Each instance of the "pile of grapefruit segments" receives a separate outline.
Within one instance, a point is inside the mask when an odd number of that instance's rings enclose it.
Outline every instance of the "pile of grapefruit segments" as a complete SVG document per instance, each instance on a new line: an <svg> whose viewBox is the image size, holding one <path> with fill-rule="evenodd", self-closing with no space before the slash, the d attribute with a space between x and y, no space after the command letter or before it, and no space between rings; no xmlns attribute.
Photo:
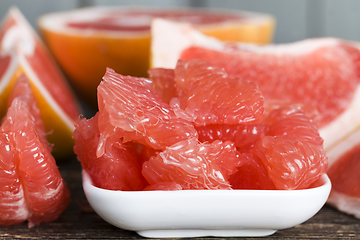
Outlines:
<svg viewBox="0 0 360 240"><path fill-rule="evenodd" d="M75 140L74 150L84 170L89 173L95 186L106 189L127 191L148 190L228 189L280 189L284 190L305 189L309 187L326 171L327 157L322 146L323 142L313 121L307 117L300 105L288 105L265 112L265 98L254 82L234 77L230 77L224 69L200 60L195 59L188 61L179 61L174 69L151 69L149 73L152 79L134 77L121 75L108 68L98 88L98 103L99 111L90 119L83 118L77 123L73 136Z"/></svg>
<svg viewBox="0 0 360 240"><path fill-rule="evenodd" d="M311 39L289 44L258 46L241 43L226 43L204 35L195 28L189 24L177 23L161 19L155 19L152 25L152 66L158 68L174 68L179 58L185 61L192 59L201 59L210 63L224 68L231 77L237 77L254 81L264 95L269 109L289 104L300 103L305 111L319 129L320 136L324 139L324 148L329 159L329 165L328 174L332 182L333 186L328 202L340 210L360 218L360 204L359 177L360 163L359 159L360 139L360 115L358 110L360 106L360 56L359 45L355 43L332 38ZM164 32L172 36L172 38L165 38Z"/></svg>
<svg viewBox="0 0 360 240"><path fill-rule="evenodd" d="M27 220L29 227L45 222L50 222L56 220L69 204L70 192L61 176L52 153L61 158L73 153L72 148L75 141L71 138L74 128L74 121L78 118L79 112L76 100L65 80L58 69L44 45L18 9L12 8L3 20L0 30L0 112L2 119L0 129L0 226L17 224Z"/></svg>
<svg viewBox="0 0 360 240"><path fill-rule="evenodd" d="M156 8L146 7L97 6L46 14L40 17L38 23L39 29L53 54L79 94L88 103L95 108L97 107L96 91L107 66L122 74L141 77L146 77L149 66L151 37L150 32L150 24L153 18L157 17L193 23L204 33L222 40L250 42L264 44L271 42L274 30L275 22L274 18L269 14L247 12L236 10L213 11L209 10L192 8Z"/></svg>

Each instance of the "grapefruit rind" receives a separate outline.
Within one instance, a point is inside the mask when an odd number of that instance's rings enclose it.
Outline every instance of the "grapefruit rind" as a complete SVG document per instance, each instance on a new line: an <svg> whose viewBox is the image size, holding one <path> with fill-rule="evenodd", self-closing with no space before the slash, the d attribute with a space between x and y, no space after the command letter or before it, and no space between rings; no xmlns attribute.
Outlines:
<svg viewBox="0 0 360 240"><path fill-rule="evenodd" d="M92 106L96 107L96 88L100 81L106 67L110 67L120 74L141 77L147 77L147 70L149 69L150 49L150 31L115 31L72 28L66 25L72 21L81 21L92 20L107 16L113 11L126 12L134 10L144 11L148 15L138 20L130 16L126 20L127 24L131 26L137 23L149 26L152 18L148 13L162 11L181 11L188 12L195 11L208 13L210 10L191 8L167 8L135 7L101 7L97 6L68 11L45 14L38 19L38 26L46 43L51 51L77 91L83 98L88 103ZM213 12L227 14L242 15L243 19L231 22L218 23L218 24L199 25L199 29L205 33L225 40L255 42L261 44L269 43L272 39L275 26L275 21L274 17L268 14L260 13L216 9Z"/></svg>
<svg viewBox="0 0 360 240"><path fill-rule="evenodd" d="M355 216L355 217L360 219L360 199L357 197L352 197L332 189L328 199L327 202L330 205L347 214Z"/></svg>

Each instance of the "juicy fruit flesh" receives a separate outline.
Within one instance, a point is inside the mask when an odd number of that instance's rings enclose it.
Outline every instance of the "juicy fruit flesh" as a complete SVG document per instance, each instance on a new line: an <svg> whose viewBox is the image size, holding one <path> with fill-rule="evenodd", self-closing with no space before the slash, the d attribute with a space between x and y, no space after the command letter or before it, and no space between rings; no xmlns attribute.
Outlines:
<svg viewBox="0 0 360 240"><path fill-rule="evenodd" d="M193 118L195 125L201 126L209 124L220 123L228 124L249 123L256 123L262 120L264 113L264 99L262 94L253 82L248 81L237 78L232 78L228 76L224 69L216 67L205 62L195 60L187 62L179 61L174 71L175 72L176 86L181 110L182 109Z"/></svg>
<svg viewBox="0 0 360 240"><path fill-rule="evenodd" d="M234 14L209 13L201 11L179 11L181 10L173 11L169 10L163 11L153 11L145 10L147 11L133 10L128 12L120 11L113 11L108 12L106 16L100 16L94 19L84 20L74 20L67 23L67 27L82 29L87 29L107 31L149 31L152 18L163 18L176 21L190 22L193 24L199 25L212 24L229 21L239 21L246 20L246 15Z"/></svg>
<svg viewBox="0 0 360 240"><path fill-rule="evenodd" d="M20 223L26 220L29 220L29 228L42 222L48 222L56 220L69 204L69 197L70 193L65 184L56 165L55 161L50 151L51 148L45 138L45 129L39 117L39 110L37 107L28 82L24 75L18 80L11 98L13 99L6 116L5 120L1 126L0 149L1 164L0 167L1 181L0 221L0 225L8 225Z"/></svg>
<svg viewBox="0 0 360 240"><path fill-rule="evenodd" d="M325 172L327 165L327 158L322 147L322 141L314 124L305 114L300 105L285 106L272 110L265 115L265 111L261 112L255 122L244 122L240 120L235 124L225 124L221 122L197 126L196 118L181 106L191 100L203 101L203 95L212 96L205 90L200 94L200 89L189 98L179 99L189 91L187 84L197 84L206 79L213 88L224 83L216 80L220 73L225 82L227 77L221 69L198 60L186 62L180 61L173 73L167 69L157 69L151 72L154 80L132 77L125 77L109 69L99 87L99 111L96 115L98 127L93 128L77 126L74 135L76 152L85 170L91 165L96 166L103 156L111 156L108 145L114 147L136 142L136 149L125 151L137 159L130 162L142 162L142 168L133 171L138 175L143 175L149 184L144 190L214 189L303 189L308 187ZM158 147L153 143L166 142L172 126L180 121L189 125L197 133ZM112 185L120 190L125 189L106 178L98 177L111 171L92 171L92 178L99 180L102 185ZM92 145L95 150L89 151L86 146L87 141L78 136L95 134L100 137L89 137L95 141ZM244 94L253 105L264 103L260 92L257 96ZM170 100L170 106L160 97L169 88L174 90L175 97L168 96ZM234 90L241 96L248 88ZM186 72L187 68L192 66L203 67ZM239 134L228 134L233 129L237 129ZM227 112L226 106L217 108ZM163 87L165 82L174 86ZM216 97L211 97L210 101L217 101ZM83 119L80 125L90 120ZM119 185L124 184L128 180L123 180ZM163 78L162 71L168 75ZM152 136L152 132L160 133ZM241 100L238 106L243 106ZM125 135L128 131L132 135ZM161 86L158 90L155 86ZM144 137L150 140L144 141Z"/></svg>
<svg viewBox="0 0 360 240"><path fill-rule="evenodd" d="M229 182L227 180L232 173L236 171L236 167L240 165L240 157L237 153L233 143L229 142L214 141L210 144L204 144L198 143L198 139L191 138L178 142L144 163L142 173L151 186L163 182L173 182L179 184L183 190L196 189L231 189ZM226 158L226 164L222 164L224 160Z"/></svg>
<svg viewBox="0 0 360 240"><path fill-rule="evenodd" d="M155 149L162 149L179 141L191 137L197 137L197 133L192 124L178 117L170 107L169 105L165 103L152 87L152 84L150 80L143 78L126 77L115 73L112 69L108 69L103 79L98 88L98 100L100 116L99 117L100 121L99 125L101 146L104 146L108 138L118 138L123 137L123 142L133 140L151 147ZM100 149L97 156L100 156L104 151Z"/></svg>
<svg viewBox="0 0 360 240"><path fill-rule="evenodd" d="M137 154L133 146L119 142L111 145L108 143L105 148L106 150L105 154L99 158L96 158L96 154L97 144L99 143L100 133L98 129L98 113L94 117L88 120L84 119L79 120L76 125L76 129L73 134L74 139L79 143L80 141L83 145L78 144L74 146L74 151L81 162L82 166L92 177L93 184L98 187L111 190L121 189L122 190L142 190L147 184L140 173L142 163L140 158L135 157Z"/></svg>
<svg viewBox="0 0 360 240"><path fill-rule="evenodd" d="M282 54L276 55L276 49L272 52L268 53L260 47L256 50L238 48L229 46L229 50L220 51L212 50L200 47L191 47L183 51L180 58L187 61L194 58L202 59L225 69L230 76L251 80L257 83L264 96L268 100L272 99L281 100L290 103L303 103L311 106L315 106L319 114L317 121L317 126L320 127L324 126L346 109L354 94L354 90L359 81L358 69L348 51L351 47L344 44L344 47L340 42L332 46L320 47L306 54L295 55L293 54ZM352 55L360 55L360 53L355 48Z"/></svg>
<svg viewBox="0 0 360 240"><path fill-rule="evenodd" d="M360 145L355 146L344 154L331 166L327 172L332 182L332 187L335 191L346 194L346 195L354 197L360 197L360 188L359 184L360 180L360 173L359 175L360 167L359 161L360 151Z"/></svg>

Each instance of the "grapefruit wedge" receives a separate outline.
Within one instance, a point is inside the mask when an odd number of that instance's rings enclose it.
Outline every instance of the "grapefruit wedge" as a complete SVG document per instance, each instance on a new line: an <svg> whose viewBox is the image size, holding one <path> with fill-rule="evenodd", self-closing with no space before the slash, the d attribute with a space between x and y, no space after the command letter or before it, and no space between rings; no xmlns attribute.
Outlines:
<svg viewBox="0 0 360 240"><path fill-rule="evenodd" d="M359 62L360 52L350 44L337 39L330 38L307 40L291 44L258 46L241 43L227 43L204 35L190 24L178 23L161 19L154 19L152 27L152 57L151 61L154 68L175 68L178 59L188 60L192 58L199 58L216 65L224 68L230 76L243 78L257 83L267 102L272 104L302 103L310 109L317 113L314 120L320 131L321 135L324 139L324 148L329 149L355 130L360 124L359 111L354 111L360 103L360 74L360 66ZM173 38L166 37L164 33L169 33Z"/></svg>
<svg viewBox="0 0 360 240"><path fill-rule="evenodd" d="M329 151L327 152L329 163L329 167L328 174L332 183L332 189L328 201L329 204L342 211L355 216L360 219L360 173L359 175L360 167L360 145L359 141L360 137L360 130L358 130L349 136L339 144Z"/></svg>
<svg viewBox="0 0 360 240"><path fill-rule="evenodd" d="M230 76L235 76L255 81L261 90L270 109L296 102L303 105L319 129L320 136L324 139L324 147L329 158L329 176L334 186L328 202L342 211L353 214L360 219L360 181L359 176L360 162L358 156L360 149L360 95L360 88L359 65L360 53L355 44L332 38L312 39L290 44L258 46L241 43L235 43L229 44L204 35L189 24L182 24L160 19L154 19L152 27L152 66L159 68L175 68L178 59L188 60L192 58L199 58L224 68ZM170 75L167 73L167 83L171 84ZM164 36L164 32L172 36L171 39ZM173 89L167 85L166 89Z"/></svg>
<svg viewBox="0 0 360 240"><path fill-rule="evenodd" d="M9 95L16 81L20 75L24 74L29 81L40 109L41 117L44 122L48 136L48 141L54 145L54 156L60 158L64 157L72 152L73 142L71 136L74 129L74 123L78 117L80 110L77 101L65 79L45 46L25 18L17 8L11 8L3 20L0 30L0 100L0 112L2 116L6 113Z"/></svg>
<svg viewBox="0 0 360 240"><path fill-rule="evenodd" d="M53 54L78 91L85 98L83 99L96 107L96 88L105 72L106 67L110 67L120 74L141 77L146 77L149 66L150 48L150 24L153 17L160 17L179 21L192 22L204 33L223 40L253 42L263 44L271 41L275 22L273 17L266 14L237 11L207 11L200 9L177 9L146 8L134 7L130 8L118 7L90 7L71 11L50 13L40 17L38 23L39 29Z"/></svg>
<svg viewBox="0 0 360 240"><path fill-rule="evenodd" d="M19 78L15 85L15 90L11 97L12 101L0 129L0 199L0 226L4 226L16 224L28 220L28 226L31 227L42 222L50 222L56 220L68 205L70 193L60 174L55 161L50 151L51 147L44 137L45 133L45 129L39 117L39 110L26 76L22 74Z"/></svg>

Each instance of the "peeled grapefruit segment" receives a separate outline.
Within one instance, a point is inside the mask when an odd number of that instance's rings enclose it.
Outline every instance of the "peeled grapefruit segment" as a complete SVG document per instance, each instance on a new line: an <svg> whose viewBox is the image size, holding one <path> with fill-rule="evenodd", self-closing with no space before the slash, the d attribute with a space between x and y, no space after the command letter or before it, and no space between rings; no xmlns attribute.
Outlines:
<svg viewBox="0 0 360 240"><path fill-rule="evenodd" d="M250 153L245 153L241 156L243 157L242 165L238 168L236 172L230 176L229 181L233 189L245 189L266 190L275 190L277 189L272 181L269 176L267 170L259 158L254 155Z"/></svg>
<svg viewBox="0 0 360 240"><path fill-rule="evenodd" d="M31 114L38 112L34 99L28 95L31 90L27 79L23 76L18 81L15 86L14 97L8 111L0 130L0 154L1 158L0 171L0 225L10 225L20 223L26 220L29 220L29 228L42 222L48 222L56 220L68 205L70 193L63 180L57 167L54 159L49 150L49 145L45 138L43 138L44 130L37 118L36 114ZM19 91L18 87L23 90L23 94Z"/></svg>
<svg viewBox="0 0 360 240"><path fill-rule="evenodd" d="M124 142L131 141L135 141L155 149L162 149L175 143L188 138L193 137L197 138L197 133L192 123L185 120L177 116L169 105L164 102L158 93L154 90L152 80L122 75L107 67L107 71L98 87L99 124L100 136L100 140L97 155L99 158L104 152L104 148L108 139L112 142L120 138Z"/></svg>
<svg viewBox="0 0 360 240"><path fill-rule="evenodd" d="M83 118L77 122L75 126L76 128L73 134L75 141L74 151L77 155L78 159L81 163L82 168L91 176L93 184L98 187L111 190L136 191L142 190L148 184L141 174L142 160L137 152L136 145L132 145L131 143L121 143L120 140L114 143L107 142L104 154L98 158L96 156L96 151L100 138L100 134L98 126L98 120L99 112L95 116L90 119Z"/></svg>
<svg viewBox="0 0 360 240"><path fill-rule="evenodd" d="M327 171L327 157L322 145L322 140L312 120L306 116L303 110L297 105L291 105L277 109L271 111L262 124L268 127L268 131L261 135L252 135L258 138L251 148L246 148L247 152L244 152L244 163L231 178L231 183L234 188L251 189L281 189L285 190L296 189L303 189L307 188L323 174Z"/></svg>
<svg viewBox="0 0 360 240"><path fill-rule="evenodd" d="M190 24L178 23L162 19L154 19L152 27L152 65L156 68L175 68L178 59L188 60L194 58L199 58L224 68L231 77L236 76L256 82L264 95L266 101L275 101L289 103L302 103L315 108L318 113L316 123L324 140L324 148L328 149L335 145L360 125L357 108L359 103L358 88L360 79L359 74L359 61L360 52L351 44L334 38L312 39L290 44L258 46L242 43L227 43L204 35ZM171 34L172 38L167 38L164 33Z"/></svg>
<svg viewBox="0 0 360 240"><path fill-rule="evenodd" d="M204 33L224 40L260 43L267 43L271 41L275 22L273 17L266 14L237 11L207 11L199 9L162 9L133 7L129 8L119 7L91 7L77 10L47 14L39 18L38 25L40 30L51 51L78 91L86 100L96 107L96 88L105 72L106 67L112 68L120 74L141 77L146 77L149 66L150 48L150 23L155 16L179 21L192 22Z"/></svg>
<svg viewBox="0 0 360 240"><path fill-rule="evenodd" d="M263 118L265 113L264 102L264 97L254 82L249 81L238 78L232 78L228 76L224 69L200 60L194 59L187 62L179 61L175 69L176 86L179 97L178 98L180 107L194 119L193 121L196 125L201 126L209 124L226 124L255 123L260 122Z"/></svg>
<svg viewBox="0 0 360 240"><path fill-rule="evenodd" d="M0 99L1 97L0 113L5 115L7 107L7 100L15 82L19 75L24 74L29 81L33 92L37 100L41 115L48 133L48 141L54 144L54 155L59 158L64 157L72 152L73 142L71 135L74 129L74 124L79 114L79 108L76 99L67 83L45 46L17 8L11 8L4 19L0 28L0 50L1 54L0 61Z"/></svg>
<svg viewBox="0 0 360 240"><path fill-rule="evenodd" d="M237 153L236 149L233 143L229 141L225 142L219 141L215 141L211 143L200 143L194 138L190 138L185 140L178 142L173 145L168 147L157 155L144 162L142 173L151 186L163 182L174 182L180 185L184 189L231 189L230 184L228 180L231 174L235 172L237 167L241 164L241 155Z"/></svg>

